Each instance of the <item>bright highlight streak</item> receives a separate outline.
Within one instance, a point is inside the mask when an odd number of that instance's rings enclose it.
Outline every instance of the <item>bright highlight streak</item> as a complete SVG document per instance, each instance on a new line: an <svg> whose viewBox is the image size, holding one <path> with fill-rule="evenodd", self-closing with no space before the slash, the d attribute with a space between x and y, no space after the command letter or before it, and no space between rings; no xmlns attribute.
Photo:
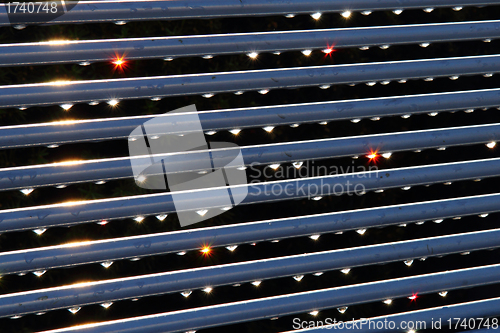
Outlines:
<svg viewBox="0 0 500 333"><path fill-rule="evenodd" d="M322 15L322 13L318 12L311 14L311 17L316 20L319 20Z"/></svg>
<svg viewBox="0 0 500 333"><path fill-rule="evenodd" d="M341 13L342 17L347 18L349 18L351 16L352 12L350 11L345 11Z"/></svg>
<svg viewBox="0 0 500 333"><path fill-rule="evenodd" d="M114 99L110 100L106 103L109 105L113 107L117 105L119 102L117 99Z"/></svg>
<svg viewBox="0 0 500 333"><path fill-rule="evenodd" d="M251 52L246 55L252 59L256 59L257 58L259 54L256 52Z"/></svg>

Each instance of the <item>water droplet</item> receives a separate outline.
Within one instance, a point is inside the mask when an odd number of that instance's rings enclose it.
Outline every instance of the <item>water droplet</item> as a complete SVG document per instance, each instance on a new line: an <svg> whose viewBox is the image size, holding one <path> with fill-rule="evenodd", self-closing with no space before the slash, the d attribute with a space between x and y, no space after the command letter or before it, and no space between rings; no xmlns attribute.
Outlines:
<svg viewBox="0 0 500 333"><path fill-rule="evenodd" d="M164 58L164 61L172 61L175 59L172 57L168 57Z"/></svg>
<svg viewBox="0 0 500 333"><path fill-rule="evenodd" d="M359 48L360 50L365 51L363 50L367 50L371 47L367 46L363 46Z"/></svg>
<svg viewBox="0 0 500 333"><path fill-rule="evenodd" d="M44 233L47 229L42 229L43 228L39 229L35 229L32 231L38 235L40 235Z"/></svg>
<svg viewBox="0 0 500 333"><path fill-rule="evenodd" d="M35 276L39 277L46 273L46 270L41 270L39 271L34 271L33 273Z"/></svg>
<svg viewBox="0 0 500 333"><path fill-rule="evenodd" d="M434 9L435 8L425 8L423 11L427 13L431 13Z"/></svg>
<svg viewBox="0 0 500 333"><path fill-rule="evenodd" d="M492 142L494 141L487 143L486 146L491 149L495 147L496 146L496 142Z"/></svg>
<svg viewBox="0 0 500 333"><path fill-rule="evenodd" d="M209 287L205 287L207 288L201 289L206 293L211 293L213 289L214 288Z"/></svg>
<svg viewBox="0 0 500 333"><path fill-rule="evenodd" d="M270 133L273 131L274 127L275 126L267 126L265 127L262 128L267 132Z"/></svg>
<svg viewBox="0 0 500 333"><path fill-rule="evenodd" d="M144 216L138 216L134 218L133 219L133 220L139 223L143 221L145 218Z"/></svg>
<svg viewBox="0 0 500 333"><path fill-rule="evenodd" d="M341 13L341 16L345 18L349 18L352 14L352 12L350 11L345 11Z"/></svg>
<svg viewBox="0 0 500 333"><path fill-rule="evenodd" d="M425 48L426 48L431 44L427 42L423 42L425 43L420 43L419 46Z"/></svg>
<svg viewBox="0 0 500 333"><path fill-rule="evenodd" d="M113 303L114 302L107 302L99 304L104 308L106 309L110 307Z"/></svg>
<svg viewBox="0 0 500 333"><path fill-rule="evenodd" d="M184 251L180 251L182 252L178 252L177 255L182 256L186 254L186 252Z"/></svg>
<svg viewBox="0 0 500 333"><path fill-rule="evenodd" d="M88 103L88 105L93 106L95 106L99 104L99 102L97 101L92 101Z"/></svg>
<svg viewBox="0 0 500 333"><path fill-rule="evenodd" d="M290 127L295 128L299 127L299 124L291 124Z"/></svg>
<svg viewBox="0 0 500 333"><path fill-rule="evenodd" d="M393 10L393 13L397 15L399 15L404 11L401 9L395 9L397 10Z"/></svg>
<svg viewBox="0 0 500 333"><path fill-rule="evenodd" d="M459 220L462 218L460 217L454 217L453 220Z"/></svg>
<svg viewBox="0 0 500 333"><path fill-rule="evenodd" d="M389 159L392 155L392 153L390 152L385 153L381 154L381 156L387 159Z"/></svg>
<svg viewBox="0 0 500 333"><path fill-rule="evenodd" d="M351 119L350 121L353 123L357 123L361 121L362 120L358 118L356 119Z"/></svg>
<svg viewBox="0 0 500 333"><path fill-rule="evenodd" d="M380 83L383 85L387 85L391 82L387 80L383 81Z"/></svg>
<svg viewBox="0 0 500 333"><path fill-rule="evenodd" d="M311 14L311 17L316 20L319 20L322 15L322 13L318 12Z"/></svg>
<svg viewBox="0 0 500 333"><path fill-rule="evenodd" d="M108 101L107 104L114 107L115 106L119 103L119 100L115 99L112 99Z"/></svg>
<svg viewBox="0 0 500 333"><path fill-rule="evenodd" d="M466 113L473 113L474 111L474 109L468 109L463 111Z"/></svg>
<svg viewBox="0 0 500 333"><path fill-rule="evenodd" d="M22 111L22 110L26 110L28 108L26 107L19 107L18 109Z"/></svg>
<svg viewBox="0 0 500 333"><path fill-rule="evenodd" d="M349 273L351 269L349 268L343 268L345 269L341 269L340 272L344 274L348 274Z"/></svg>
<svg viewBox="0 0 500 333"><path fill-rule="evenodd" d="M286 14L285 17L288 18L294 18L295 16L295 14Z"/></svg>
<svg viewBox="0 0 500 333"><path fill-rule="evenodd" d="M414 260L412 259L408 260L405 260L404 263L406 266L410 266L412 265Z"/></svg>
<svg viewBox="0 0 500 333"><path fill-rule="evenodd" d="M411 114L404 114L406 115L402 115L401 118L406 119L410 118L411 116Z"/></svg>
<svg viewBox="0 0 500 333"><path fill-rule="evenodd" d="M428 115L433 117L438 115L438 112L430 112L432 113L428 113Z"/></svg>
<svg viewBox="0 0 500 333"><path fill-rule="evenodd" d="M18 24L20 25L14 25L13 27L17 30L22 30L26 28L26 25L22 24Z"/></svg>
<svg viewBox="0 0 500 333"><path fill-rule="evenodd" d="M205 214L209 211L205 209L203 209L201 210L196 211L197 214L201 216L207 215Z"/></svg>
<svg viewBox="0 0 500 333"><path fill-rule="evenodd" d="M233 129L228 131L234 135L238 135L240 133L241 129Z"/></svg>
<svg viewBox="0 0 500 333"><path fill-rule="evenodd" d="M81 307L72 307L74 308L70 308L67 310L73 314L76 314L79 310L80 312Z"/></svg>
<svg viewBox="0 0 500 333"><path fill-rule="evenodd" d="M446 149L446 147L441 147L436 149L439 151L445 151Z"/></svg>
<svg viewBox="0 0 500 333"><path fill-rule="evenodd" d="M408 81L405 79L402 79L398 80L398 83L405 83Z"/></svg>
<svg viewBox="0 0 500 333"><path fill-rule="evenodd" d="M372 86L376 85L377 82L373 81L374 82L366 82L365 84L368 86Z"/></svg>
<svg viewBox="0 0 500 333"><path fill-rule="evenodd" d="M322 125L326 125L329 123L327 121L323 121L318 124Z"/></svg>
<svg viewBox="0 0 500 333"><path fill-rule="evenodd" d="M217 133L217 131L212 131L214 130L205 132L206 135L213 135Z"/></svg>
<svg viewBox="0 0 500 333"><path fill-rule="evenodd" d="M426 222L424 221L419 221L414 224L418 225L422 225Z"/></svg>
<svg viewBox="0 0 500 333"><path fill-rule="evenodd" d="M491 73L487 73L482 76L487 78L489 77L492 77L494 75Z"/></svg>
<svg viewBox="0 0 500 333"><path fill-rule="evenodd" d="M227 211L233 208L231 207L221 207L223 208L219 208L223 211Z"/></svg>
<svg viewBox="0 0 500 333"><path fill-rule="evenodd" d="M422 150L418 149L413 152L418 153L422 152Z"/></svg>
<svg viewBox="0 0 500 333"><path fill-rule="evenodd" d="M256 59L257 58L259 54L256 52L249 52L251 53L247 53L247 56L252 59Z"/></svg>
<svg viewBox="0 0 500 333"><path fill-rule="evenodd" d="M316 196L312 198L312 200L317 201L321 200L322 198L322 196Z"/></svg>
<svg viewBox="0 0 500 333"><path fill-rule="evenodd" d="M477 179L472 180L475 182L479 182L482 180L479 178Z"/></svg>
<svg viewBox="0 0 500 333"><path fill-rule="evenodd" d="M231 246L227 246L226 249L232 252L238 247L237 245L233 245Z"/></svg>
<svg viewBox="0 0 500 333"><path fill-rule="evenodd" d="M483 213L485 214L480 214L479 217L484 218L488 216L490 214L486 213Z"/></svg>
<svg viewBox="0 0 500 333"><path fill-rule="evenodd" d="M485 39L482 41L488 43L492 41L492 39L486 38L488 39Z"/></svg>
<svg viewBox="0 0 500 333"><path fill-rule="evenodd" d="M161 97L155 97L151 98L151 101L160 101L161 99Z"/></svg>
<svg viewBox="0 0 500 333"><path fill-rule="evenodd" d="M212 59L213 57L213 55L205 55L201 57L204 59Z"/></svg>
<svg viewBox="0 0 500 333"><path fill-rule="evenodd" d="M355 231L357 232L357 233L361 235L363 235L366 231L368 229L359 229Z"/></svg>
<svg viewBox="0 0 500 333"><path fill-rule="evenodd" d="M302 166L304 162L300 161L296 162L293 162L292 165L297 169L298 169Z"/></svg>
<svg viewBox="0 0 500 333"><path fill-rule="evenodd" d="M214 94L212 93L205 93L207 94L203 94L202 97L206 98L210 98L214 96Z"/></svg>
<svg viewBox="0 0 500 333"><path fill-rule="evenodd" d="M20 315L16 315L9 318L12 319L18 319L23 317Z"/></svg>
<svg viewBox="0 0 500 333"><path fill-rule="evenodd" d="M46 145L48 146L46 147L51 149L59 147L59 145L57 144L52 144L50 145Z"/></svg>
<svg viewBox="0 0 500 333"><path fill-rule="evenodd" d="M457 6L452 8L454 11L459 11L463 9L464 8L460 6Z"/></svg>
<svg viewBox="0 0 500 333"><path fill-rule="evenodd" d="M427 77L429 78L425 78L424 81L429 82L433 81L435 79L431 77Z"/></svg>
<svg viewBox="0 0 500 333"><path fill-rule="evenodd" d="M343 306L345 307L340 307L336 309L342 314L346 312L348 308L347 306Z"/></svg>
<svg viewBox="0 0 500 333"><path fill-rule="evenodd" d="M27 196L35 190L32 188L28 188L26 189L21 189L20 192Z"/></svg>
<svg viewBox="0 0 500 333"><path fill-rule="evenodd" d="M324 90L327 89L328 89L332 86L328 85L323 85L319 86L319 88Z"/></svg>
<svg viewBox="0 0 500 333"><path fill-rule="evenodd" d="M168 215L169 214L159 214L161 215L157 215L156 218L160 221L164 221L165 219Z"/></svg>
<svg viewBox="0 0 500 333"><path fill-rule="evenodd" d="M371 11L370 11L366 10L368 11L362 11L361 14L367 16L371 14L373 12Z"/></svg>
<svg viewBox="0 0 500 333"><path fill-rule="evenodd" d="M384 304L389 305L392 303L392 299L387 299L383 301Z"/></svg>
<svg viewBox="0 0 500 333"><path fill-rule="evenodd" d="M190 290L185 291L181 292L181 295L187 298L188 297L192 294L192 291Z"/></svg>
<svg viewBox="0 0 500 333"><path fill-rule="evenodd" d="M255 286L259 286L260 285L262 281L254 281L250 283Z"/></svg>
<svg viewBox="0 0 500 333"><path fill-rule="evenodd" d="M452 185L452 182L445 182L444 185Z"/></svg>
<svg viewBox="0 0 500 333"><path fill-rule="evenodd" d="M100 181L95 182L96 185L102 185L106 183L107 182L102 180Z"/></svg>
<svg viewBox="0 0 500 333"><path fill-rule="evenodd" d="M312 235L308 237L313 240L318 240L320 236L318 233L317 235Z"/></svg>
<svg viewBox="0 0 500 333"><path fill-rule="evenodd" d="M378 47L381 48L379 49L385 50L389 48L391 46L389 45L382 45Z"/></svg>
<svg viewBox="0 0 500 333"><path fill-rule="evenodd" d="M277 164L273 164L269 165L270 168L274 170L277 170L280 166L280 164L276 163Z"/></svg>
<svg viewBox="0 0 500 333"><path fill-rule="evenodd" d="M304 277L304 275L298 275L293 277L295 280L300 282Z"/></svg>
<svg viewBox="0 0 500 333"><path fill-rule="evenodd" d="M459 79L459 76L452 76L448 78L451 80L455 80Z"/></svg>
<svg viewBox="0 0 500 333"><path fill-rule="evenodd" d="M47 312L39 312L35 314L38 316L40 316L45 314Z"/></svg>
<svg viewBox="0 0 500 333"><path fill-rule="evenodd" d="M319 276L323 275L323 272L319 272L312 274L315 276Z"/></svg>
<svg viewBox="0 0 500 333"><path fill-rule="evenodd" d="M116 21L115 24L118 25L124 25L128 22L124 21Z"/></svg>
<svg viewBox="0 0 500 333"><path fill-rule="evenodd" d="M378 189L380 190L375 190L374 193L382 193L385 191L382 189Z"/></svg>
<svg viewBox="0 0 500 333"><path fill-rule="evenodd" d="M300 52L302 53L302 54L306 56L309 56L312 52L312 50L307 49Z"/></svg>
<svg viewBox="0 0 500 333"><path fill-rule="evenodd" d="M438 293L440 295L438 296L445 297L448 293L448 291L442 291Z"/></svg>
<svg viewBox="0 0 500 333"><path fill-rule="evenodd" d="M471 252L468 251L460 253L460 255L469 255L470 253Z"/></svg>
<svg viewBox="0 0 500 333"><path fill-rule="evenodd" d="M443 219L437 219L433 220L433 222L438 224L443 222Z"/></svg>
<svg viewBox="0 0 500 333"><path fill-rule="evenodd" d="M237 91L233 94L237 95L241 95L245 92L241 91Z"/></svg>
<svg viewBox="0 0 500 333"><path fill-rule="evenodd" d="M102 262L101 265L102 266L105 268L109 268L113 263L113 261L104 261L106 262Z"/></svg>
<svg viewBox="0 0 500 333"><path fill-rule="evenodd" d="M276 51L271 53L274 55L279 55L282 53L280 51Z"/></svg>
<svg viewBox="0 0 500 333"><path fill-rule="evenodd" d="M264 95L268 93L269 91L269 89L261 89L263 90L259 90L258 93Z"/></svg>

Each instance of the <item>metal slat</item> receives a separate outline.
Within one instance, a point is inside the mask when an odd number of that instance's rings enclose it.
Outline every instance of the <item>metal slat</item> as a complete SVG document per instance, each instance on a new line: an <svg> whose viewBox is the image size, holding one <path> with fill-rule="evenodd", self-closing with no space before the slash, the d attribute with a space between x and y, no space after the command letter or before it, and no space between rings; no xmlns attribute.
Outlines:
<svg viewBox="0 0 500 333"><path fill-rule="evenodd" d="M227 165L226 161L241 152L245 165L250 166L273 163L279 163L369 154L375 150L380 154L390 152L445 147L493 142L500 140L500 124L481 125L414 131L350 137L269 144L210 150L215 165ZM84 182L91 182L134 177L132 170L130 157L67 162L7 168L0 168L0 190L7 190L31 188L46 186L65 185ZM158 159L163 156L165 160L165 172L172 173L198 171L205 170L204 163L208 155L205 150L199 152L159 154L155 155ZM151 163L151 156L134 157L134 165L143 165L146 169Z"/></svg>
<svg viewBox="0 0 500 333"><path fill-rule="evenodd" d="M113 302L125 299L201 289L207 286L213 287L297 275L302 275L331 270L349 268L426 257L442 256L447 254L496 248L500 246L500 229L396 242L298 255L192 269L83 283L65 286L0 295L0 317L7 317L51 310L69 308L92 304Z"/></svg>
<svg viewBox="0 0 500 333"><path fill-rule="evenodd" d="M489 299L462 303L411 311L389 315L363 319L364 323L360 328L361 320L349 321L349 328L335 326L330 329L336 332L360 332L373 333L378 332L383 333L396 331L386 324L381 323L394 322L396 326L402 328L402 324L422 322L426 324L426 329L437 328L430 325L441 317L443 328L447 327L448 319L452 319L453 326L456 318L486 318L498 316L500 313L500 298ZM282 332L283 333L324 333L326 328L313 328L309 329L304 329ZM491 332L491 329L482 329L480 330L471 330L465 332ZM353 327L351 323L358 325Z"/></svg>
<svg viewBox="0 0 500 333"><path fill-rule="evenodd" d="M46 331L46 333L78 332L107 333L125 332L129 333L170 332L186 331L276 317L311 311L384 300L390 298L409 297L418 289L420 295L435 292L492 284L500 282L500 265L490 265L414 276L325 289L277 296L177 311L116 320Z"/></svg>
<svg viewBox="0 0 500 333"><path fill-rule="evenodd" d="M253 204L281 200L286 200L329 195L336 195L366 191L429 184L441 183L472 179L494 177L500 175L500 158L491 159L382 170L371 171L322 177L316 177L260 183L187 191L179 191L175 193L177 204L182 203L189 207L196 207L196 209L213 209L224 208L222 198L227 198L227 188L233 193L238 193L239 188L246 187L248 194L241 204ZM153 215L176 212L171 192L163 193L64 203L23 208L0 210L0 231L4 232L31 229L35 229L97 221L130 217L140 215Z"/></svg>
<svg viewBox="0 0 500 333"><path fill-rule="evenodd" d="M0 44L0 66L43 65L61 63L78 63L87 64L92 62L113 61L119 56L124 56L124 60L164 58L169 60L180 57L234 54L241 54L312 49L325 49L405 44L461 41L468 40L490 40L500 37L500 20L485 21L421 24L352 28L269 32L224 34L189 36L157 37L95 40L56 41L9 44Z"/></svg>
<svg viewBox="0 0 500 333"><path fill-rule="evenodd" d="M337 84L347 84L363 82L374 82L384 80L415 79L433 77L444 77L456 75L466 75L489 74L500 71L500 55L460 57L354 64L259 70L149 77L142 77L119 79L76 81L66 81L18 85L0 86L1 107L23 107L62 104L71 104L85 102L160 97L197 94L201 95L225 92L278 89Z"/></svg>
<svg viewBox="0 0 500 333"><path fill-rule="evenodd" d="M74 243L0 253L0 274L19 273L99 262L110 261L200 249L205 243L215 247L226 246L327 233L387 226L429 220L433 220L491 213L500 210L500 194L486 195L431 201L347 211L260 221L240 224L177 231L109 239Z"/></svg>
<svg viewBox="0 0 500 333"><path fill-rule="evenodd" d="M466 109L496 107L500 106L500 89L477 90L376 98L282 105L205 111L198 112L203 129L208 132L227 129L272 126L304 123L391 116L419 114L425 113ZM127 138L136 127L155 117L170 117L170 114L161 115L126 117L68 121L0 127L0 149L40 145L47 145L118 139ZM185 133L180 130L177 134ZM174 116L178 119L180 115Z"/></svg>
<svg viewBox="0 0 500 333"><path fill-rule="evenodd" d="M379 0L375 2L370 0L344 0L340 1L320 0L298 0L291 2L259 0L246 1L232 0L217 0L208 2L204 0L181 0L173 1L157 0L121 1L101 0L97 1L81 1L70 11L45 24L65 24L139 21L158 20L191 19L201 19L250 16L262 16L296 14L308 14L320 12L369 11L381 10L404 9L440 8L444 7L498 5L500 1L470 0L405 0L403 4L398 0ZM0 7L0 27L9 25L6 7L3 3ZM35 22L27 16L24 20L20 20L16 24L29 24ZM71 5L71 1L66 1L67 5Z"/></svg>

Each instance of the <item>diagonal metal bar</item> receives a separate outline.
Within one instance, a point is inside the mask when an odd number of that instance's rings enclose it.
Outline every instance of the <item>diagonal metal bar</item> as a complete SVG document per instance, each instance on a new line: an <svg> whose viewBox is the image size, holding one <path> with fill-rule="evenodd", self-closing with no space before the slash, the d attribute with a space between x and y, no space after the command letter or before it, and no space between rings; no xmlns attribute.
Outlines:
<svg viewBox="0 0 500 333"><path fill-rule="evenodd" d="M372 11L379 10L433 8L465 6L495 5L500 3L496 0L487 1L483 0L407 0L403 2L396 0L379 0L375 2L370 0L345 0L341 1L319 0L302 0L290 2L258 0L247 1L233 0L218 0L208 2L204 0L179 0L175 1L159 0L140 1L122 0L118 1L106 0L98 1L81 1L70 11L45 24L74 24L112 22L118 23L132 21L188 19L200 19L251 16L263 16L293 14L309 14L317 12ZM0 26L8 26L7 7L3 3L0 7ZM21 20L16 24L24 24L37 23L35 18L26 15L25 21ZM73 1L66 1L68 6Z"/></svg>
<svg viewBox="0 0 500 333"><path fill-rule="evenodd" d="M129 333L170 332L187 331L218 326L289 315L299 313L384 300L390 298L409 297L417 290L422 294L493 284L500 282L500 264L470 268L372 282L347 286L297 293L217 305L116 320L46 331L46 333L78 332L109 333L125 332Z"/></svg>
<svg viewBox="0 0 500 333"><path fill-rule="evenodd" d="M209 244L213 247L225 246L326 233L386 226L429 220L433 220L491 213L500 210L500 194L485 195L414 203L365 209L277 219L223 226L187 230L74 243L0 253L0 274L19 273L99 262L109 261L200 249L205 244Z"/></svg>
<svg viewBox="0 0 500 333"><path fill-rule="evenodd" d="M368 154L372 151L376 151L380 154L388 152L445 147L493 142L500 140L500 124L481 125L392 133L328 139L270 144L210 150L215 165L227 165L226 160L237 155L241 150L245 166L249 166L273 163L281 163L315 159L319 159ZM131 157L80 161L7 168L0 168L0 190L8 190L72 184L77 183L101 181L134 177L131 166ZM164 154L156 154L156 158L165 158L165 172L171 173L205 171L203 162L207 156L206 151L193 152L187 152ZM149 167L152 158L148 155L140 157L134 157L134 164Z"/></svg>
<svg viewBox="0 0 500 333"><path fill-rule="evenodd" d="M297 123L317 122L347 119L417 114L433 112L492 107L498 107L500 103L500 89L487 89L430 94L361 99L327 102L295 104L219 110L198 112L204 131L214 131L226 129L285 125ZM136 127L155 117L170 117L166 115L160 115L97 119L68 121L0 127L0 149L39 145L46 145L92 141L98 141L127 138ZM184 134L180 131L175 134Z"/></svg>
<svg viewBox="0 0 500 333"><path fill-rule="evenodd" d="M500 106L500 89L479 90L373 98L297 104L203 111L198 112L203 129L208 132L226 129L285 125L297 123L319 122L348 119L405 115L479 108L496 107ZM167 115L141 116L55 122L48 123L8 126L0 127L0 149L39 145L46 145L92 141L98 141L127 138L136 127L155 117L170 117ZM180 131L175 134L184 134Z"/></svg>
<svg viewBox="0 0 500 333"><path fill-rule="evenodd" d="M449 305L399 313L395 314L356 320L350 321L348 328L343 328L338 325L332 325L331 330L338 332L360 332L373 333L378 332L383 333L394 332L392 325L387 323L393 322L395 326L401 328L410 324L422 325L416 329L422 330L429 329L439 329L431 326L441 319L442 328L448 327L450 318L454 328L457 319L472 318L482 318L497 317L500 313L500 298L488 299ZM324 333L326 328L311 328L309 329L300 329L281 333ZM491 332L491 329L487 329L469 330L465 332ZM330 327L328 324L324 327Z"/></svg>
<svg viewBox="0 0 500 333"><path fill-rule="evenodd" d="M500 158L460 162L372 171L288 180L194 190L176 192L176 205L183 203L185 208L193 206L197 209L222 209L221 203L226 202L220 199L226 197L228 187L233 194L238 192L239 188L246 187L248 194L241 204L254 204L273 201L315 197L328 195L355 194L360 195L366 191L430 184L450 182L471 179L494 177L500 175ZM130 217L140 215L152 215L175 212L175 207L171 193L153 194L63 203L41 206L0 210L0 232L44 228L65 225L70 225L88 222Z"/></svg>
<svg viewBox="0 0 500 333"><path fill-rule="evenodd" d="M0 44L0 66L43 65L61 63L80 63L84 64L103 61L114 61L117 56L125 56L125 60L163 58L170 60L179 57L254 53L314 49L332 49L381 45L396 45L400 44L445 42L471 40L489 40L500 37L500 20L482 21L366 27L269 32L165 37L62 41L58 40L45 42Z"/></svg>
<svg viewBox="0 0 500 333"><path fill-rule="evenodd" d="M356 267L424 257L440 256L455 253L488 249L500 247L500 229L483 231L404 241L290 256L244 262L192 269L106 280L0 295L0 317L6 317L93 304L113 302L125 299L201 289L207 286L213 287L296 275L302 275L331 270Z"/></svg>
<svg viewBox="0 0 500 333"><path fill-rule="evenodd" d="M14 107L23 107L61 104L71 104L84 102L117 100L200 94L210 94L226 92L276 89L339 84L407 79L416 79L432 77L444 77L456 75L465 75L488 74L500 72L500 55L444 58L338 65L243 71L133 78L78 81L60 81L45 83L0 86L0 98L3 108Z"/></svg>

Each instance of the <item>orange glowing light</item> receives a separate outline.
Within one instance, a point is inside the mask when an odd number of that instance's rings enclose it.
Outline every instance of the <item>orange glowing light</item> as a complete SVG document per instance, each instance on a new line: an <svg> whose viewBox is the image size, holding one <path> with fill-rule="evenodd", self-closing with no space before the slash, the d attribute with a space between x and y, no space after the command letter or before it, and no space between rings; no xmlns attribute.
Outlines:
<svg viewBox="0 0 500 333"><path fill-rule="evenodd" d="M365 156L369 159L369 162L372 162L376 163L380 155L378 154L378 150L375 151L371 150L370 150L369 154Z"/></svg>
<svg viewBox="0 0 500 333"><path fill-rule="evenodd" d="M120 70L122 73L126 68L127 70L128 65L127 61L125 59L125 54L121 55L117 54L116 53L111 62L111 63L115 65L114 70Z"/></svg>
<svg viewBox="0 0 500 333"><path fill-rule="evenodd" d="M211 252L211 248L209 246L205 246L199 251L201 252L205 255L207 255Z"/></svg>

